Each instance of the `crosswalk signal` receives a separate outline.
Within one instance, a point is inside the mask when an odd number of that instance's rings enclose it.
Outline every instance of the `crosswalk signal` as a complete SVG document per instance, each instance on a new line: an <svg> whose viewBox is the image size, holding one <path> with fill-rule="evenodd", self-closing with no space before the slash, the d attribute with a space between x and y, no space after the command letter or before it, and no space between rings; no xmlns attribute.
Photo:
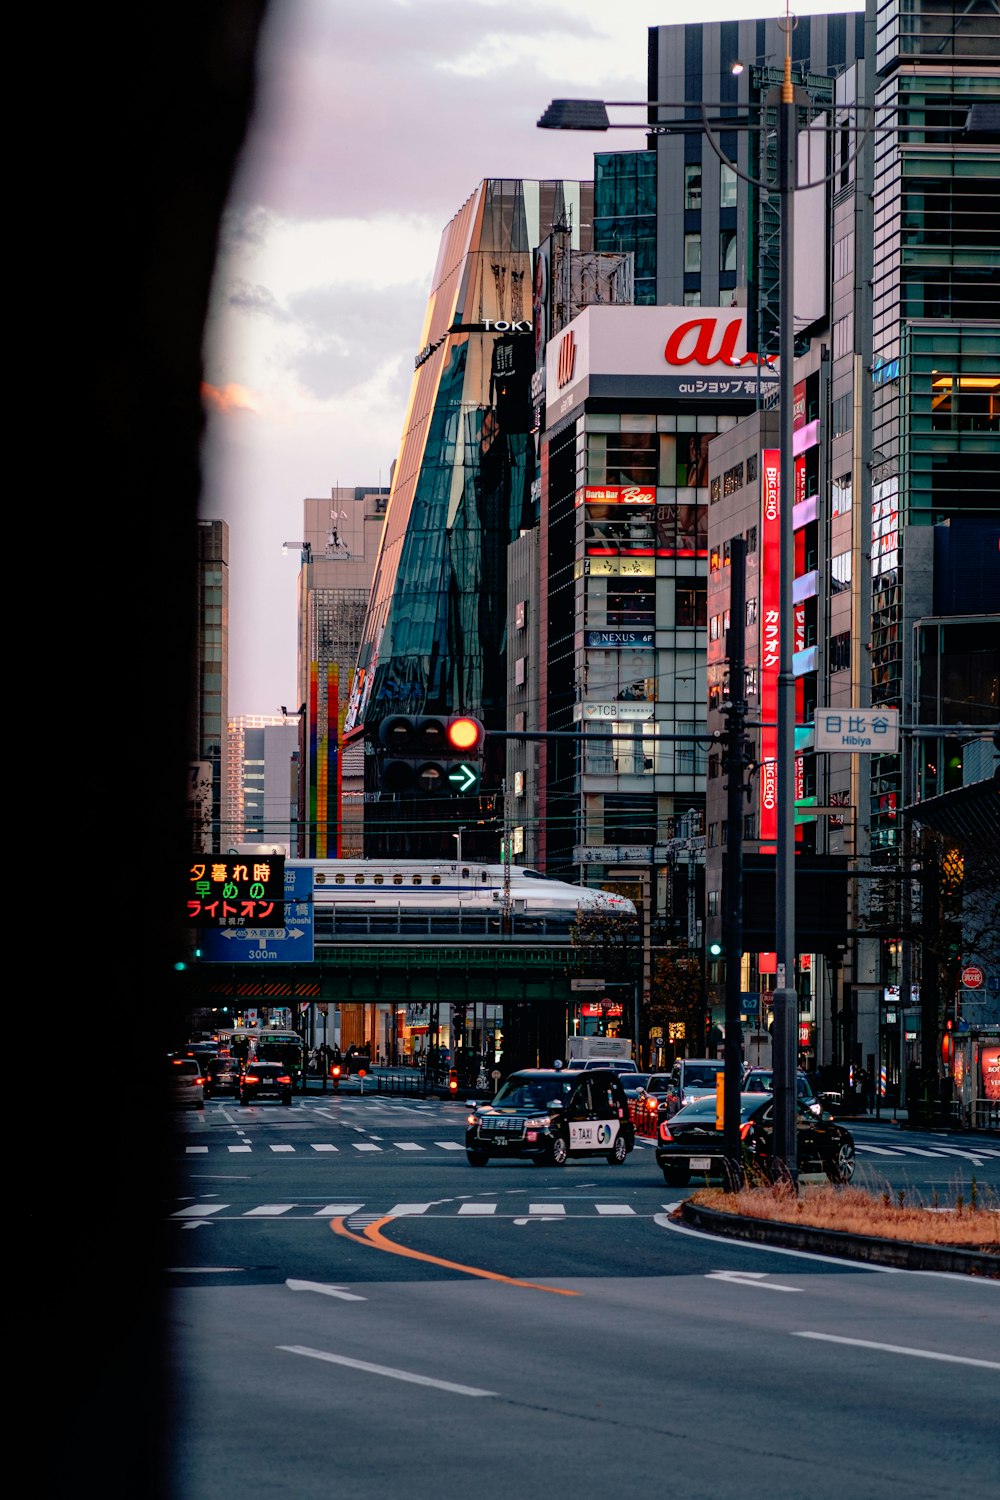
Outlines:
<svg viewBox="0 0 1000 1500"><path fill-rule="evenodd" d="M384 719L378 732L384 752L379 783L384 791L414 795L441 795L472 794L478 790L481 773L481 759L485 733L483 723L471 716L393 716Z"/></svg>

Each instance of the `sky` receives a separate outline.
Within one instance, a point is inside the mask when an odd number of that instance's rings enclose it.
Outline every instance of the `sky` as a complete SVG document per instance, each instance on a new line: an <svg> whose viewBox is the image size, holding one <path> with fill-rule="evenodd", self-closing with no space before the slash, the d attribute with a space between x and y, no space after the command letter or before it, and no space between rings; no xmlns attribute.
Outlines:
<svg viewBox="0 0 1000 1500"><path fill-rule="evenodd" d="M226 519L230 529L229 715L276 714L295 701L298 550L282 544L302 541L303 499L327 497L334 487L387 485L399 442L441 232L485 177L592 179L594 151L640 147L642 131L596 135L538 130L536 121L552 97L645 100L648 26L684 21L686 6L673 0L272 0L259 45L257 101L222 226L204 353L206 418L201 516ZM783 0L699 0L694 12L701 21L781 15ZM858 0L796 0L793 15L862 10Z"/></svg>

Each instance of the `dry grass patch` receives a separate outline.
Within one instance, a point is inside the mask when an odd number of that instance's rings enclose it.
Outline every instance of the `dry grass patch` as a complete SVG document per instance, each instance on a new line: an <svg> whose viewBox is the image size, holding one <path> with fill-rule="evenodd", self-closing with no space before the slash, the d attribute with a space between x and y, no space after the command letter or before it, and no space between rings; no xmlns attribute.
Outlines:
<svg viewBox="0 0 1000 1500"><path fill-rule="evenodd" d="M992 1194L984 1195L973 1181L970 1189L956 1191L950 1202L925 1204L914 1194L892 1190L872 1191L855 1187L801 1184L797 1195L791 1183L749 1185L735 1193L709 1188L697 1189L690 1200L704 1207L748 1217L918 1243L984 1250L1000 1255L1000 1205Z"/></svg>

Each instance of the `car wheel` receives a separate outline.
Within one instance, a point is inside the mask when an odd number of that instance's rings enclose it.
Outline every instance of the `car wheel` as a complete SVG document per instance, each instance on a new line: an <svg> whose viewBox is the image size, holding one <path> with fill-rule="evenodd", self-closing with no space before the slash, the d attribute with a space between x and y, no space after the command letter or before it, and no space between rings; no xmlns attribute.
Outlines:
<svg viewBox="0 0 1000 1500"><path fill-rule="evenodd" d="M467 1149L467 1159L470 1166L475 1167L485 1167L489 1160L489 1155L486 1151Z"/></svg>
<svg viewBox="0 0 1000 1500"><path fill-rule="evenodd" d="M548 1155L550 1165L560 1167L565 1166L568 1156L568 1147L565 1138L560 1135L555 1135L550 1143Z"/></svg>
<svg viewBox="0 0 1000 1500"><path fill-rule="evenodd" d="M670 1187L687 1187L690 1182L690 1171L678 1168L663 1167L662 1172L665 1184Z"/></svg>
<svg viewBox="0 0 1000 1500"><path fill-rule="evenodd" d="M611 1150L606 1157L610 1165L620 1165L625 1162L628 1152L626 1140L623 1135L619 1134L616 1139Z"/></svg>
<svg viewBox="0 0 1000 1500"><path fill-rule="evenodd" d="M853 1178L856 1165L856 1156L853 1144L846 1140L841 1142L838 1148L836 1157L825 1164L826 1175L831 1182L838 1183L849 1183Z"/></svg>

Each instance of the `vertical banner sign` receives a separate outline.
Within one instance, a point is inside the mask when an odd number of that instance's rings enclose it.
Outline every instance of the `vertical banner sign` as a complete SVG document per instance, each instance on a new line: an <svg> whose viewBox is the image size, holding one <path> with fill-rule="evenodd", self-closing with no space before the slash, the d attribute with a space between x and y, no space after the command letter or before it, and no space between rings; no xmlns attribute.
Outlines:
<svg viewBox="0 0 1000 1500"><path fill-rule="evenodd" d="M779 449L767 449L762 453L762 508L760 590L760 660L761 748L759 828L762 853L775 853L777 837L777 714L780 655L780 540L779 499L780 474Z"/></svg>
<svg viewBox="0 0 1000 1500"><path fill-rule="evenodd" d="M318 664L315 660L309 663L309 723L310 735L308 751L309 773L307 811L306 846L309 857L318 857L320 852L317 846L318 820L318 774L320 741L319 730L319 687Z"/></svg>

